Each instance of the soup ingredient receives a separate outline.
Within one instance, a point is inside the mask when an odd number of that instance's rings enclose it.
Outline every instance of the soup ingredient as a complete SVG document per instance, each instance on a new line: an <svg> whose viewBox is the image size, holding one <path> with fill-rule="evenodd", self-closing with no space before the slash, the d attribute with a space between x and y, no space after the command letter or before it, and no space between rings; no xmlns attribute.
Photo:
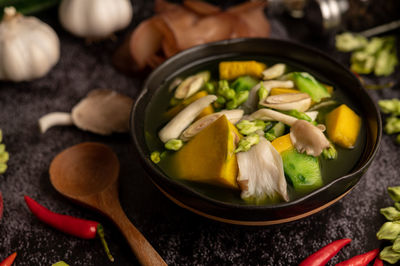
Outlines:
<svg viewBox="0 0 400 266"><path fill-rule="evenodd" d="M330 145L329 147L324 149L322 153L322 155L325 159L330 160L332 160L337 159L338 155L338 153L334 145L330 141Z"/></svg>
<svg viewBox="0 0 400 266"><path fill-rule="evenodd" d="M272 96L281 94L294 93L299 93L299 90L295 89L283 88L276 87L278 88L272 88L269 95Z"/></svg>
<svg viewBox="0 0 400 266"><path fill-rule="evenodd" d="M260 137L257 133L253 133L251 134L240 139L240 140L235 151L235 153L241 152L245 152L249 150L250 150L251 147L259 143Z"/></svg>
<svg viewBox="0 0 400 266"><path fill-rule="evenodd" d="M200 91L188 98L182 101L177 105L167 111L164 115L167 118L171 118L173 117L181 111L187 106L196 100L208 95L209 94L205 91ZM197 118L200 118L210 114L214 112L212 105L208 105L210 106L205 107L202 111Z"/></svg>
<svg viewBox="0 0 400 266"><path fill-rule="evenodd" d="M2 143L3 137L3 133L1 129L0 130L0 174L4 174L8 168L7 163L9 159L9 154L6 150L6 147L4 143ZM1 214L0 217L1 219Z"/></svg>
<svg viewBox="0 0 400 266"><path fill-rule="evenodd" d="M396 202L400 202L400 186L396 186L394 187L388 187L388 193L392 200Z"/></svg>
<svg viewBox="0 0 400 266"><path fill-rule="evenodd" d="M65 233L84 239L92 239L96 237L96 234L98 234L100 238L108 257L110 261L114 261L107 244L105 241L103 228L100 223L94 221L86 220L66 215L63 215L52 212L41 205L28 196L24 196L25 201L28 207L33 214L41 221L48 225Z"/></svg>
<svg viewBox="0 0 400 266"><path fill-rule="evenodd" d="M264 63L262 63L255 61L224 61L219 63L219 71L220 79L223 80L229 80L237 78L243 76L248 75L256 77L260 77L266 66Z"/></svg>
<svg viewBox="0 0 400 266"><path fill-rule="evenodd" d="M291 126L290 133L290 137L292 142L297 150L301 153L305 152L307 155L318 156L322 153L323 150L330 147L330 143L327 139L323 133L321 129L304 120L298 120Z"/></svg>
<svg viewBox="0 0 400 266"><path fill-rule="evenodd" d="M237 181L241 189L241 198L249 203L260 204L270 202L289 201L289 197L287 191L287 185L283 169L282 159L280 155L271 144L271 143L264 138L260 136L259 143L255 145L248 151L237 153L237 159L239 170Z"/></svg>
<svg viewBox="0 0 400 266"><path fill-rule="evenodd" d="M270 141L272 141L279 137L283 135L285 130L285 126L282 122L278 122L270 129L265 133L265 138Z"/></svg>
<svg viewBox="0 0 400 266"><path fill-rule="evenodd" d="M387 246L380 252L379 257L379 258L391 264L396 264L400 259L400 252L397 252L393 250L393 246Z"/></svg>
<svg viewBox="0 0 400 266"><path fill-rule="evenodd" d="M225 115L229 121L233 124L236 124L243 116L243 110L237 109L235 110L225 110L205 116L196 121L186 129L184 131L179 138L183 140L183 141L187 141L189 140L196 135L201 131L212 123L223 115Z"/></svg>
<svg viewBox="0 0 400 266"><path fill-rule="evenodd" d="M271 81L267 81L261 82L252 88L250 91L247 101L243 104L243 108L247 113L252 112L257 109L257 105L260 100L258 97L258 92L260 88L264 88L265 91L269 93L270 92L272 88L294 88L294 84L291 80L287 81L269 80ZM263 99L262 97L261 100Z"/></svg>
<svg viewBox="0 0 400 266"><path fill-rule="evenodd" d="M226 108L230 110L236 109L237 108L247 100L249 95L249 91L238 91L240 92L236 93L234 98L226 103Z"/></svg>
<svg viewBox="0 0 400 266"><path fill-rule="evenodd" d="M180 84L175 91L174 97L177 99L186 99L191 96L197 92L202 88L205 83L209 81L211 75L209 71L203 71L201 72L196 74L188 77L181 83Z"/></svg>
<svg viewBox="0 0 400 266"><path fill-rule="evenodd" d="M171 139L177 139L181 135L185 128L187 128L202 111L206 107L217 99L217 96L213 95L207 95L197 100L190 104L180 112L161 129L159 133L160 138L164 143Z"/></svg>
<svg viewBox="0 0 400 266"><path fill-rule="evenodd" d="M284 135L274 139L271 143L274 147L279 153L283 153L283 152L294 148L294 147L290 139L290 134L286 134Z"/></svg>
<svg viewBox="0 0 400 266"><path fill-rule="evenodd" d="M311 105L311 100L310 96L306 93L288 93L286 94L282 94L271 96L266 97L265 99L259 102L260 105L274 109L279 110L287 111L288 110L296 110L300 112L303 112L308 110Z"/></svg>
<svg viewBox="0 0 400 266"><path fill-rule="evenodd" d="M295 190L301 193L307 193L312 191L322 186L323 184L321 172L319 163L318 158L313 156L300 153L295 149L289 149L281 153L285 175L289 178Z"/></svg>
<svg viewBox="0 0 400 266"><path fill-rule="evenodd" d="M313 120L307 113L299 111L295 109L291 109L291 110L282 112L288 115L292 116L298 119L304 120L310 122L314 121Z"/></svg>
<svg viewBox="0 0 400 266"><path fill-rule="evenodd" d="M351 239L345 238L346 239L342 239L334 241L327 245L322 248L308 257L299 264L299 266L323 266L327 264L329 260L333 257L345 246L351 242Z"/></svg>
<svg viewBox="0 0 400 266"><path fill-rule="evenodd" d="M181 51L200 44L227 39L245 37L268 37L270 30L269 24L264 13L264 8L267 4L263 1L251 1L223 10L210 4L199 1L190 0L184 1L184 6L167 2L163 0L159 0L155 2L155 8L156 14L152 17L140 23L129 37L125 44L119 50L121 54L125 53L125 56L121 56L119 60L125 60L131 57L137 66L137 70L141 70L148 66L153 68L159 65L167 58Z"/></svg>
<svg viewBox="0 0 400 266"><path fill-rule="evenodd" d="M278 78L284 74L286 70L286 65L281 63L278 63L268 68L262 72L262 78L265 80L270 80Z"/></svg>
<svg viewBox="0 0 400 266"><path fill-rule="evenodd" d="M325 121L326 121L327 132L329 139L340 146L348 149L353 148L358 137L360 131L361 125L361 118L351 109L347 105L343 104L327 114Z"/></svg>
<svg viewBox="0 0 400 266"><path fill-rule="evenodd" d="M257 85L258 81L250 76L246 75L247 76L242 76L238 78L232 83L232 87L236 92L247 91L248 91L256 85Z"/></svg>
<svg viewBox="0 0 400 266"><path fill-rule="evenodd" d="M302 92L309 94L311 98L315 103L319 103L322 99L327 98L331 96L327 90L325 86L324 86L311 75L309 73L303 72L294 72L290 74L290 78L292 79L295 84L296 87Z"/></svg>
<svg viewBox="0 0 400 266"><path fill-rule="evenodd" d="M17 255L17 252L12 253L9 257L8 257L1 262L0 261L0 266L11 266L13 263Z"/></svg>
<svg viewBox="0 0 400 266"><path fill-rule="evenodd" d="M171 165L176 172L176 177L187 180L212 184L234 189L239 188L236 181L237 173L237 164L235 150L236 144L240 137L240 135L233 124L229 122L226 116L223 115L196 135L178 151L171 156Z"/></svg>
<svg viewBox="0 0 400 266"><path fill-rule="evenodd" d="M171 139L167 141L164 146L167 150L170 150L177 151L182 148L183 144L183 141L179 139Z"/></svg>
<svg viewBox="0 0 400 266"><path fill-rule="evenodd" d="M251 121L257 119L265 121L278 121L290 126L294 124L298 119L293 117L274 110L268 109L262 108L264 109L260 109L253 113L247 116L246 119L250 120Z"/></svg>
<svg viewBox="0 0 400 266"><path fill-rule="evenodd" d="M60 262L57 262L51 265L54 266L70 266L68 264L63 261L58 261Z"/></svg>
<svg viewBox="0 0 400 266"><path fill-rule="evenodd" d="M398 62L396 51L396 44L394 36L374 37L369 40L359 35L354 35L350 33L344 33L336 36L336 47L339 51L348 52L352 52L351 59L351 70L360 74L368 74L373 73L377 76L387 76L393 73Z"/></svg>
<svg viewBox="0 0 400 266"><path fill-rule="evenodd" d="M370 262L378 255L379 251L379 249L375 249L366 253L359 255L353 257L345 261L335 264L338 266L346 266L350 265L359 266L367 266L369 262Z"/></svg>
<svg viewBox="0 0 400 266"><path fill-rule="evenodd" d="M60 51L60 44L56 33L51 27L34 17L26 17L16 12L15 7L7 7L4 11L4 16L0 24L0 38L2 41L0 44L0 80L7 80L16 82L23 81L28 81L42 77L47 74L52 67L58 62Z"/></svg>
<svg viewBox="0 0 400 266"><path fill-rule="evenodd" d="M249 135L256 132L256 131L261 130L262 132L266 126L265 122L261 120L256 120L252 121L246 120L241 120L240 122L236 124L236 126L241 134L244 135Z"/></svg>
<svg viewBox="0 0 400 266"><path fill-rule="evenodd" d="M161 160L161 155L159 151L155 151L151 153L150 158L154 163L158 164Z"/></svg>
<svg viewBox="0 0 400 266"><path fill-rule="evenodd" d="M122 29L129 25L131 21L133 12L131 4L129 0L104 0L100 1L94 0L88 0L84 1L78 0L63 0L59 7L59 16L60 22L64 28L73 34L79 37L90 38L105 38L110 36L114 32Z"/></svg>
<svg viewBox="0 0 400 266"><path fill-rule="evenodd" d="M46 130L54 126L61 125L74 125L83 130L84 130L103 135L109 135L115 132L120 133L129 132L129 123L131 108L133 104L132 98L112 90L102 89L98 89L92 91L76 105L72 109L71 114L58 112L54 113L50 113L44 116L39 119L39 126L42 133L46 132ZM70 114L70 119L67 118Z"/></svg>

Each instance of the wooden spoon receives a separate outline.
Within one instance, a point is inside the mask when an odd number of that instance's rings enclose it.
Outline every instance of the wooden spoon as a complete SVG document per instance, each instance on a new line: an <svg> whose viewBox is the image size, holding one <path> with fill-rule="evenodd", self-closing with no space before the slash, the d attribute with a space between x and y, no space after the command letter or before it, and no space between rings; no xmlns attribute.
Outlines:
<svg viewBox="0 0 400 266"><path fill-rule="evenodd" d="M118 198L118 187L119 163L118 159L114 152L108 147L99 143L86 142L68 148L57 155L51 163L49 171L51 183L57 191L68 198L93 208L109 217L118 227L127 240L132 250L142 265L167 265L158 253L130 221L123 211Z"/></svg>

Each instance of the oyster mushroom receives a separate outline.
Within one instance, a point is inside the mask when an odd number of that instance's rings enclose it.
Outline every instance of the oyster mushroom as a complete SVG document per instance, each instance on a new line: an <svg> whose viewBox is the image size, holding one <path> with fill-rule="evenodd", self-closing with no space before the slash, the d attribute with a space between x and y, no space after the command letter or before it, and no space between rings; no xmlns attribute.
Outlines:
<svg viewBox="0 0 400 266"><path fill-rule="evenodd" d="M258 101L258 97L257 93L261 86L263 86L268 92L269 93L272 88L278 88L276 87L283 88L292 88L294 87L294 83L292 81L288 80L289 81L269 80L271 81L265 81L254 86L250 91L247 101L242 105L246 113L251 112L255 109L256 109Z"/></svg>
<svg viewBox="0 0 400 266"><path fill-rule="evenodd" d="M206 71L204 71L192 76L188 77L179 84L175 92L174 97L177 99L185 99L191 96L200 90L206 81L207 82L210 78L210 72Z"/></svg>
<svg viewBox="0 0 400 266"><path fill-rule="evenodd" d="M277 95L269 96L259 102L260 105L274 109L279 110L287 111L292 110L297 110L303 112L309 109L312 101L310 96L306 93L288 93L282 94Z"/></svg>
<svg viewBox="0 0 400 266"><path fill-rule="evenodd" d="M193 102L180 112L161 129L159 133L159 136L162 142L166 143L169 140L178 138L184 130L184 129L188 127L201 112L206 107L217 99L217 96L213 95L207 95Z"/></svg>
<svg viewBox="0 0 400 266"><path fill-rule="evenodd" d="M328 148L330 144L323 132L326 126L322 125L315 126L309 122L292 117L273 110L267 109L261 109L257 111L246 117L246 119L252 120L259 119L269 121L273 120L281 122L287 125L291 126L290 133L290 137L293 144L296 149L301 153L305 152L309 155L318 156L322 153L323 149Z"/></svg>
<svg viewBox="0 0 400 266"><path fill-rule="evenodd" d="M50 128L54 126L69 125L74 125L83 130L103 135L109 135L115 132L121 133L128 132L129 128L129 119L133 101L134 100L129 97L111 90L102 89L92 91L76 105L72 109L71 113L61 112L55 112L45 115L39 119L39 126L42 133L46 132Z"/></svg>
<svg viewBox="0 0 400 266"><path fill-rule="evenodd" d="M264 80L269 80L278 78L284 74L286 70L286 65L281 63L280 63L272 66L263 71L262 74Z"/></svg>
<svg viewBox="0 0 400 266"><path fill-rule="evenodd" d="M203 117L195 122L191 125L182 133L180 137L183 141L187 141L189 140L196 135L202 130L219 118L223 115L225 115L230 122L234 124L240 120L243 116L244 111L239 109L234 109L236 110L225 110L207 115L207 116Z"/></svg>
<svg viewBox="0 0 400 266"><path fill-rule="evenodd" d="M316 157L320 155L325 148L329 148L330 144L328 140L325 136L320 128L315 126L308 122L303 120L298 120L291 126L290 133L290 137L291 141L297 150L301 153L305 152L306 154L311 155Z"/></svg>

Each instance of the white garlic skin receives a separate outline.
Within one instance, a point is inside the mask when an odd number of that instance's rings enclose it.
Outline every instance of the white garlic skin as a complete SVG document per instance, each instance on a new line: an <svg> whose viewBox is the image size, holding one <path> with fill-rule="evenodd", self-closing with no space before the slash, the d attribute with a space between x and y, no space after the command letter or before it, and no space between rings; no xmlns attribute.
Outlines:
<svg viewBox="0 0 400 266"><path fill-rule="evenodd" d="M58 62L60 55L60 42L58 36L51 27L35 17L26 17L16 13L14 7L6 8L3 20L0 24L0 80L5 80L17 82L22 81L28 81L42 77L47 74L50 69Z"/></svg>
<svg viewBox="0 0 400 266"><path fill-rule="evenodd" d="M63 0L59 7L59 19L64 28L78 37L99 39L109 37L114 32L122 29L129 25L132 18L133 9L129 0Z"/></svg>

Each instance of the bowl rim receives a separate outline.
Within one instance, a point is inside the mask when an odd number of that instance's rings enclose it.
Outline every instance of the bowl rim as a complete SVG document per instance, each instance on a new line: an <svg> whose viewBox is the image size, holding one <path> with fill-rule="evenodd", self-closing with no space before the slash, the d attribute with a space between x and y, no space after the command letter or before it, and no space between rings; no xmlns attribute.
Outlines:
<svg viewBox="0 0 400 266"><path fill-rule="evenodd" d="M239 38L208 43L196 46L182 51L168 59L155 69L151 73L147 78L142 87L142 91L137 98L131 110L130 125L130 131L135 147L139 154L140 158L148 169L160 176L174 187L185 190L192 194L205 200L219 207L242 210L271 210L289 207L296 205L313 197L325 190L344 180L349 179L356 175L363 175L372 162L378 151L381 143L382 131L382 120L377 103L373 100L359 80L350 70L341 63L324 52L316 48L293 41L271 38ZM136 135L135 125L136 121L135 117L141 100L145 97L148 92L149 83L155 76L159 75L159 72L178 58L207 48L242 43L245 42L271 42L277 45L282 44L291 45L315 54L323 58L346 72L351 73L356 81L358 86L366 95L373 107L374 114L377 119L377 127L376 142L374 143L371 151L362 153L360 159L364 153L369 155L362 164L354 166L356 169L345 175L339 177L325 184L321 187L303 196L288 202L281 202L276 204L262 205L239 204L226 202L215 199L201 193L192 188L174 180L165 174L146 156L146 152L142 146L147 144L141 144ZM339 194L335 198L345 195L359 183L358 179L356 183ZM159 186L152 175L148 174L149 177L159 190ZM145 116L145 112L141 115Z"/></svg>

